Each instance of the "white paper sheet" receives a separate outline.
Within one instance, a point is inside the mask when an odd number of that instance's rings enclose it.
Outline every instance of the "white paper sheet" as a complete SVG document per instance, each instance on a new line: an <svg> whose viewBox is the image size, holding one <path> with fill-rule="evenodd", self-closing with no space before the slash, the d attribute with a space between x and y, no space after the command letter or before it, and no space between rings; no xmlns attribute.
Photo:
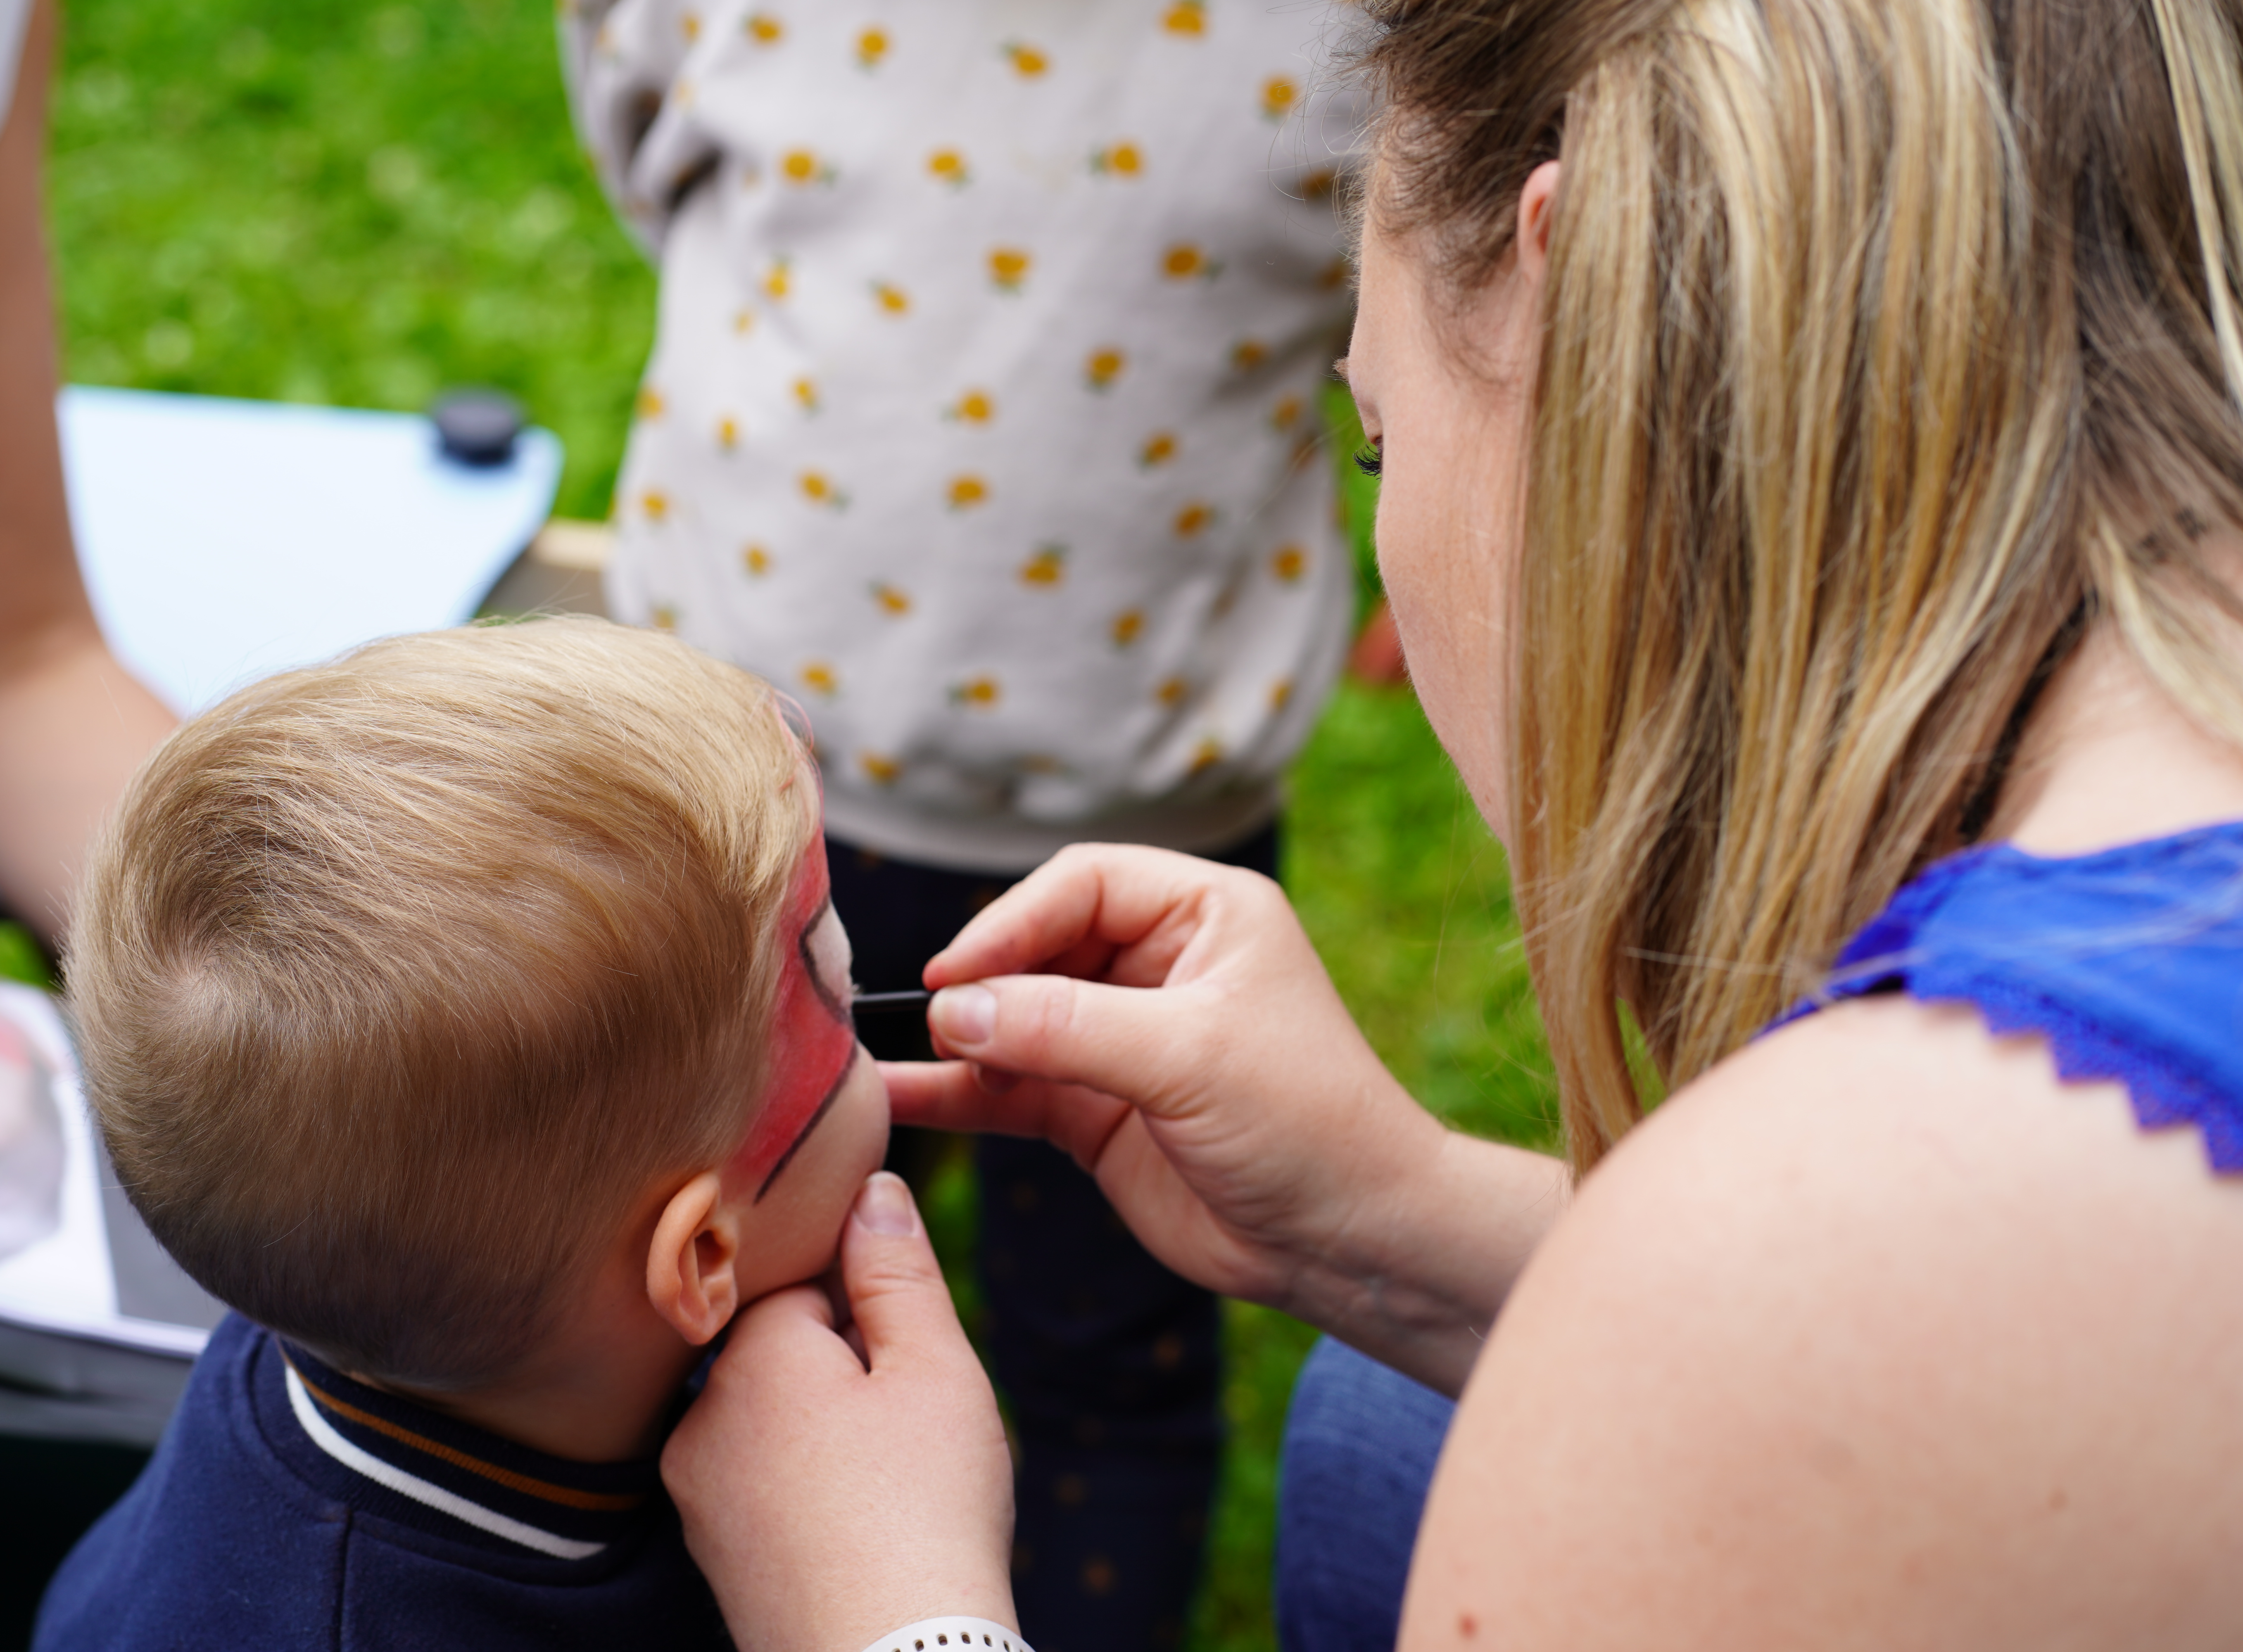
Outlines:
<svg viewBox="0 0 2243 1652"><path fill-rule="evenodd" d="M561 472L562 444L547 430L526 429L509 465L477 470L442 458L430 422L414 415L75 386L62 393L58 410L73 526L90 594L111 647L162 698L182 713L204 708L233 688L277 670L323 660L375 637L462 623L547 517Z"/></svg>

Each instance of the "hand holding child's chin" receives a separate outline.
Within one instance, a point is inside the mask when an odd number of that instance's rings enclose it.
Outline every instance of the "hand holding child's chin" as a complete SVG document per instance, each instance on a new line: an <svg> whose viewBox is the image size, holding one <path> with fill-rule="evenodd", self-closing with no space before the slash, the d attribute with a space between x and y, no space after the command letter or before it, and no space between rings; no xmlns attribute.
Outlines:
<svg viewBox="0 0 2243 1652"><path fill-rule="evenodd" d="M860 1362L869 1372L870 1361L861 1327L857 1324L849 1299L839 1252L839 1238L837 1234L837 1248L832 1266L811 1283L824 1294L835 1331L857 1355ZM845 1230L847 1221L853 1220L853 1213L845 1219Z"/></svg>
<svg viewBox="0 0 2243 1652"><path fill-rule="evenodd" d="M1010 1460L992 1387L965 1335L906 1186L884 1172L868 1180L842 1233L839 1293L849 1318L843 1322L825 1280L782 1290L744 1309L703 1393L673 1434L663 1456L663 1478L680 1509L689 1548L711 1583L738 1644L856 1652L887 1631L935 1614L969 1614L1016 1624L1007 1577L1013 1519Z"/></svg>

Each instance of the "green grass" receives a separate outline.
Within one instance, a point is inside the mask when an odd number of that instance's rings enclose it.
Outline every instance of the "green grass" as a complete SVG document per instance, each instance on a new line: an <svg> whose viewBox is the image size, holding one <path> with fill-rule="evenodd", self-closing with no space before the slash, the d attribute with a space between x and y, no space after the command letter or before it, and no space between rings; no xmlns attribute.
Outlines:
<svg viewBox="0 0 2243 1652"><path fill-rule="evenodd" d="M55 106L50 191L69 376L76 381L414 410L445 385L488 382L512 391L568 444L561 514L604 516L638 372L651 335L655 282L600 198L568 126L548 0L434 0L365 10L322 0L198 0L192 5L67 0L69 33ZM1554 1139L1551 1085L1507 897L1504 864L1408 693L1346 688L1337 698L1297 773L1285 870L1298 908L1348 1002L1384 1060L1425 1104L1465 1129L1542 1145ZM1256 1652L1274 1643L1266 1597L1276 1447L1291 1381L1311 1335L1281 1315L1239 1306L1229 1316L1231 1447L1192 1645L1204 1652ZM953 1254L971 1238L971 1171L952 1159L929 1190L929 1217ZM1368 520L1369 483L1344 472L1357 527ZM37 973L37 951L0 957L0 973Z"/></svg>
<svg viewBox="0 0 2243 1652"><path fill-rule="evenodd" d="M510 389L566 441L570 460L558 507L565 514L603 514L638 371L652 333L652 274L616 226L574 144L558 70L550 6L535 0L460 0L368 9L315 0L202 0L179 6L68 0L64 69L55 101L49 179L70 376L77 381L418 411L445 385L488 382Z"/></svg>
<svg viewBox="0 0 2243 1652"><path fill-rule="evenodd" d="M29 929L15 921L0 921L0 979L49 989L54 986L53 974L43 946Z"/></svg>

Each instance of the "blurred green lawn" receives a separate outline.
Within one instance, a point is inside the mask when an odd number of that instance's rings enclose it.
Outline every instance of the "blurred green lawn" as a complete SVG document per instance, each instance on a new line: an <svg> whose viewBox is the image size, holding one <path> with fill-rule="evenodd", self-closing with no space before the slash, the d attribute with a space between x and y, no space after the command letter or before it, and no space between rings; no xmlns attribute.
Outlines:
<svg viewBox="0 0 2243 1652"><path fill-rule="evenodd" d="M322 0L209 0L164 7L136 0L65 0L67 37L54 107L49 198L71 380L241 396L417 410L443 385L488 382L511 390L568 444L560 514L604 517L653 311L652 275L615 225L576 148L564 107L549 0L427 0L367 10ZM1392 1070L1425 1104L1465 1129L1544 1145L1554 1140L1551 1082L1507 896L1504 864L1408 693L1343 689L1297 773L1285 870L1296 902L1348 1003ZM1266 1596L1276 1449L1289 1387L1310 1333L1277 1313L1240 1306L1230 1313L1229 1407L1235 1431L1193 1646L1238 1652L1274 1645ZM970 1238L971 1186L953 1170L933 1188L930 1212L953 1253ZM1358 537L1367 521L1370 486L1344 467Z"/></svg>

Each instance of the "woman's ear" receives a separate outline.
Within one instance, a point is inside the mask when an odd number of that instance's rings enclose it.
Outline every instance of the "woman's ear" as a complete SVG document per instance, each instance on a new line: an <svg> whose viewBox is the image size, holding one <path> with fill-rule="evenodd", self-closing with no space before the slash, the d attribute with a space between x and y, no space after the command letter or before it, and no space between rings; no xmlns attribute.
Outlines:
<svg viewBox="0 0 2243 1652"><path fill-rule="evenodd" d="M723 1201L721 1178L711 1171L690 1179L670 1200L657 1219L647 1257L647 1293L653 1308L690 1346L705 1346L730 1321L738 1304L737 1273L740 1236L736 1215Z"/></svg>
<svg viewBox="0 0 2243 1652"><path fill-rule="evenodd" d="M1523 186L1519 208L1516 245L1520 273L1539 288L1546 265L1553 218L1561 176L1559 162L1546 161L1534 168Z"/></svg>

